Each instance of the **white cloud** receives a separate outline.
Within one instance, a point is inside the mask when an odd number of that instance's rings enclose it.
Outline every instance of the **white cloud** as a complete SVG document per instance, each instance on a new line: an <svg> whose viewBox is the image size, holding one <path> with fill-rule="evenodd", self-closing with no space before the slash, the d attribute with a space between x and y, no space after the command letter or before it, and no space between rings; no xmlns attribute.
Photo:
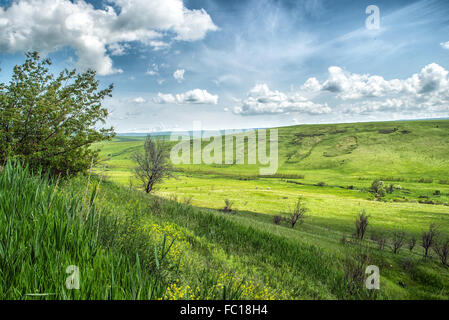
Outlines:
<svg viewBox="0 0 449 320"><path fill-rule="evenodd" d="M395 111L399 112L415 110L434 112L443 112L449 109L449 81L448 76L449 72L441 66L435 63L431 63L423 68L417 73L406 79L399 79L385 80L382 76L374 75L350 73L345 71L339 67L333 66L328 69L329 74L327 79L321 83L316 78L309 78L301 88L305 91L318 93L329 92L335 95L336 98L344 101L353 100L358 102L349 104L341 104L347 112L361 113L389 111Z"/></svg>
<svg viewBox="0 0 449 320"><path fill-rule="evenodd" d="M7 8L0 7L0 52L12 53L36 50L44 54L69 46L74 49L78 58L77 64L81 68L95 68L100 75L108 75L122 71L114 67L110 56L124 54L126 47L124 43L137 41L157 49L166 48L169 44L162 39L173 34L173 40L193 41L204 38L207 32L217 30L209 15L203 10L190 10L184 7L182 0L110 0L106 3L113 4L116 9L108 5L101 9L97 9L83 0L72 2L68 0L16 0Z"/></svg>
<svg viewBox="0 0 449 320"><path fill-rule="evenodd" d="M130 46L126 44L115 43L111 43L113 44L108 45L108 50L110 51L110 55L113 56L122 56L126 54L126 51Z"/></svg>
<svg viewBox="0 0 449 320"><path fill-rule="evenodd" d="M440 43L440 44L444 49L448 49L449 51L449 41L445 42Z"/></svg>
<svg viewBox="0 0 449 320"><path fill-rule="evenodd" d="M172 94L168 94L158 93L157 97L153 99L155 103L163 104L168 103L172 104L176 103L176 99Z"/></svg>
<svg viewBox="0 0 449 320"><path fill-rule="evenodd" d="M331 112L331 108L326 105L328 104L317 104L296 93L288 95L276 90L272 92L266 84L258 84L252 88L240 105L234 107L234 113L244 115L267 114L279 114L291 112L298 112L310 114L326 114Z"/></svg>
<svg viewBox="0 0 449 320"><path fill-rule="evenodd" d="M131 101L135 102L133 103L141 104L146 102L146 100L142 97L137 97Z"/></svg>
<svg viewBox="0 0 449 320"><path fill-rule="evenodd" d="M170 94L166 94L158 93L158 96L153 101L160 104L168 103L177 104L218 104L218 95L213 95L205 90L198 89L194 89L183 93L174 95Z"/></svg>
<svg viewBox="0 0 449 320"><path fill-rule="evenodd" d="M185 70L183 69L179 69L177 70L173 73L173 77L180 83L184 80L184 76Z"/></svg>

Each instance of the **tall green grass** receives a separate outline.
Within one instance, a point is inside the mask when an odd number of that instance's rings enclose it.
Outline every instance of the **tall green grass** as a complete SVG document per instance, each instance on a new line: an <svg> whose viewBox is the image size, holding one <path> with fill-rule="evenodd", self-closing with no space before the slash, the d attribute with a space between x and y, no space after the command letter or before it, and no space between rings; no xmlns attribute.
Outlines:
<svg viewBox="0 0 449 320"><path fill-rule="evenodd" d="M158 269L150 270L143 267L150 265L152 260L158 260L157 254L144 261L140 258L138 250L121 252L115 248L102 245L102 235L107 228L108 220L101 218L102 211L97 204L98 188L83 189L79 187L65 188L58 186L58 181L53 181L47 176L43 176L39 173L33 175L27 167L20 164L8 162L0 174L0 299L154 299L162 297L165 291L165 285ZM71 265L79 267L80 285L78 289L66 289L66 279L71 275L66 272L66 268ZM151 241L148 246L153 247Z"/></svg>

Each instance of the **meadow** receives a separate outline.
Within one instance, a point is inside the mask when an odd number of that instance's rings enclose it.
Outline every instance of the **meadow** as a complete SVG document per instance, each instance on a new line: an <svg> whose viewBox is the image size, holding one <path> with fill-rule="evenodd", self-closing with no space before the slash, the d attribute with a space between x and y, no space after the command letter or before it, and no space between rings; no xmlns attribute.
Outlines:
<svg viewBox="0 0 449 320"><path fill-rule="evenodd" d="M131 154L143 147L143 137L116 136L112 141L95 145L101 148L101 161L89 174L60 180L33 172L25 166L10 162L0 172L1 247L0 252L0 298L5 299L449 299L449 268L443 265L433 250L428 258L423 257L421 234L435 222L441 237L449 236L449 184L448 155L449 121L423 121L345 124L333 125L307 125L279 128L279 171L273 176L259 176L257 165L176 165L174 177L164 181L153 194L143 193L133 176ZM274 216L285 216L301 195L308 210L303 223L291 227L285 223L274 224ZM378 265L381 277L379 290L366 290L364 284L366 265ZM363 209L370 216L365 240L354 239L354 221ZM79 266L80 290L68 290L65 285L69 265ZM398 253L392 253L391 240L396 231L404 231L407 241ZM392 191L379 197L370 188L375 179L382 179ZM384 248L379 247L374 236L382 234L388 241ZM225 199L233 202L232 212L224 212ZM409 251L408 242L413 237L417 238L416 247Z"/></svg>
<svg viewBox="0 0 449 320"><path fill-rule="evenodd" d="M449 235L449 148L447 143L449 136L449 120L410 121L320 125L305 125L279 128L279 169L274 176L258 176L258 165L205 165L177 165L175 177L167 180L159 186L155 195L173 201L184 203L222 215L226 199L232 201L234 212L226 218L239 225L251 226L301 245L309 245L335 257L338 262L362 248L369 251L369 255L381 259L382 288L377 296L388 298L448 298L449 273L447 267L440 266L435 256L430 259L422 259L422 249L419 245L421 234L433 223L437 225L442 237ZM143 147L143 137L116 136L113 141L101 144L101 161L96 170L97 174L106 176L110 180L128 187L138 187L132 172L133 165L131 154ZM388 239L394 232L404 231L408 238L417 237L418 243L412 252L405 248L398 254L392 254L389 248L379 250L373 241L367 240L362 244L342 244L342 239L350 238L354 231L354 220L363 209L369 216L368 236L382 233ZM284 215L294 205L299 195L305 199L308 210L304 223L292 229L283 224L275 225L272 218L277 215ZM370 190L372 182L377 179L382 180L392 190L383 197L378 197ZM296 293L291 298L322 297L326 296L309 296ZM337 274L343 272L345 266L335 266ZM265 271L258 271L259 275L273 276ZM345 296L342 294L329 294L333 298ZM418 269L427 275L413 274ZM249 151L245 145L245 155Z"/></svg>

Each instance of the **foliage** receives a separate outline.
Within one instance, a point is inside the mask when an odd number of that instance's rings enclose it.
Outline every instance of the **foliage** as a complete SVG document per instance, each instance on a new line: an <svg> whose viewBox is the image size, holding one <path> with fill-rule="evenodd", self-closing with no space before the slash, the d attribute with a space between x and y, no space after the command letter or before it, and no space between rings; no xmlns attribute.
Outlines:
<svg viewBox="0 0 449 320"><path fill-rule="evenodd" d="M371 186L372 191L376 194L377 197L384 197L386 193L386 191L385 186L383 181L379 180L374 180Z"/></svg>
<svg viewBox="0 0 449 320"><path fill-rule="evenodd" d="M112 225L106 217L106 213L98 204L98 183L89 189L87 194L83 189L87 186L73 185L68 189L61 185L61 181L52 181L48 177L32 176L28 168L9 161L0 174L0 299L156 299L163 296L165 289L164 280L144 267L154 259L154 255L144 260L140 250L126 252L106 244L104 240L105 234ZM71 265L79 267L80 286L79 290L68 290L65 285L67 276L66 268Z"/></svg>
<svg viewBox="0 0 449 320"><path fill-rule="evenodd" d="M0 83L0 162L13 158L26 161L33 170L41 169L63 175L76 173L87 169L97 160L98 151L91 148L92 143L108 140L114 135L113 128L104 128L98 129L99 124L104 123L108 115L107 109L102 107L102 102L105 97L111 96L113 85L99 91L99 83L95 78L96 73L92 69L78 75L75 70L64 69L56 76L50 73L49 68L52 62L48 59L41 59L37 52L26 53L26 60L24 64L15 66L10 84Z"/></svg>

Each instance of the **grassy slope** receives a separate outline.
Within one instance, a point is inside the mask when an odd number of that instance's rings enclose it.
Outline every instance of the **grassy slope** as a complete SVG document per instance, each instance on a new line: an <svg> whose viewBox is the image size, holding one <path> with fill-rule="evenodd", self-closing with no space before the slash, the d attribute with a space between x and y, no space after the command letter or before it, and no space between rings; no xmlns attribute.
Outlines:
<svg viewBox="0 0 449 320"><path fill-rule="evenodd" d="M354 216L364 208L371 216L371 231L390 232L399 227L409 234L418 234L432 222L438 223L441 231L449 231L449 208L441 204L449 200L448 152L449 121L415 121L407 122L372 123L298 126L279 129L280 145L280 167L278 173L294 175L303 174L305 179L281 178L257 178L242 181L242 177L255 176L258 172L257 167L248 165L221 166L213 165L179 166L184 171L177 178L166 181L157 194L167 197L176 194L179 199L193 197L193 204L200 207L221 208L225 198L233 199L240 212L231 219L238 226L249 226L275 234L293 242L316 246L326 254L333 255L340 259L345 256L348 249L338 243L343 233L352 233ZM415 253L393 256L384 252L380 257L387 259L391 266L383 268L382 275L386 272L384 297L410 298L447 296L448 271L433 262L423 262L420 258L420 249L415 249ZM102 154L108 167L106 175L123 184L128 184L132 165L129 155L142 146L142 138L117 137L112 143L104 143ZM272 225L270 215L280 213L293 204L299 194L305 197L310 211L305 223L294 230ZM387 196L385 202L373 201L373 195L366 191L374 178L382 178L403 188ZM297 293L292 297L338 297L343 294L335 288L331 290L321 289L311 290L305 296ZM253 276L273 275L266 263L254 268L255 261L245 261L236 268L248 269L248 264L257 271ZM231 242L222 248L225 252L235 254L241 250L240 244ZM405 258L415 260L412 274L399 266ZM441 205L418 204L417 201L431 200ZM195 226L185 225L187 231L197 235ZM212 241L211 230L203 231L207 241ZM324 187L314 186L321 180L328 185ZM305 286L310 287L319 282L310 280ZM442 195L432 195L438 189ZM301 184L290 183L285 180L295 181ZM337 275L341 269L335 266ZM172 223L180 224L175 218ZM346 188L353 185L353 190Z"/></svg>

